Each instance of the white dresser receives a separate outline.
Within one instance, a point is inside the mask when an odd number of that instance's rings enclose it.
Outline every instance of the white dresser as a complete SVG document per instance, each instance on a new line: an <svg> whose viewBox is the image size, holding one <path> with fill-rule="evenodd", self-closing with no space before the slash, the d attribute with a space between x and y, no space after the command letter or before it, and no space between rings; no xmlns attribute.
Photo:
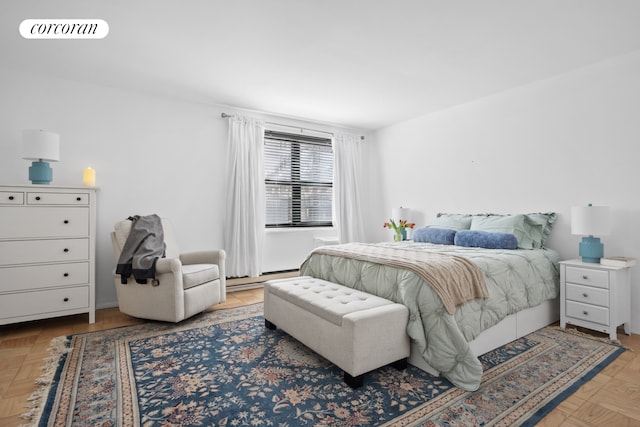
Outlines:
<svg viewBox="0 0 640 427"><path fill-rule="evenodd" d="M96 189L82 187L63 187L44 185L0 186L0 324L5 324L88 312L89 323L95 323L95 263Z"/></svg>
<svg viewBox="0 0 640 427"><path fill-rule="evenodd" d="M630 334L630 269L626 267L613 267L602 265L598 263L585 263L580 260L570 260L560 262L561 294L561 315L560 326L564 329L567 323L606 333L614 341L617 337L617 326L624 325L625 334Z"/></svg>

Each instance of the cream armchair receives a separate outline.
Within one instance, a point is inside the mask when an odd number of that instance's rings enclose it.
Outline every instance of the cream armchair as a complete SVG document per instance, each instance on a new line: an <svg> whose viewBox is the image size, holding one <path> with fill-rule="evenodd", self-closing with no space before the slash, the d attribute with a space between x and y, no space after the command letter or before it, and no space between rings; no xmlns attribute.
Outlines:
<svg viewBox="0 0 640 427"><path fill-rule="evenodd" d="M157 286L149 280L147 284L137 284L133 276L129 278L127 284L122 284L120 275L115 275L115 283L120 311L134 317L173 322L179 322L200 312L215 304L226 301L225 262L226 253L222 250L203 251L180 254L169 222L163 218L162 222L166 247L166 257L158 259L156 265ZM132 221L124 220L116 224L111 236L115 256L117 262L131 229Z"/></svg>

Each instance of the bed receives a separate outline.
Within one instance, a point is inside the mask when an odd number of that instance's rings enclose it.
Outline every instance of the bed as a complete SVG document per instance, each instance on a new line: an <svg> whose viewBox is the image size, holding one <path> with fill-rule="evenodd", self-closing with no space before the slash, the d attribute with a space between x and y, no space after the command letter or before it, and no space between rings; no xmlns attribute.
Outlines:
<svg viewBox="0 0 640 427"><path fill-rule="evenodd" d="M477 356L558 320L559 270L559 255L554 251L544 247L544 238L530 243L520 232L516 232L519 247L511 249L462 246L462 239L455 240L454 244L443 244L437 238L435 243L424 241L389 242L374 244L355 243L316 248L301 265L300 274L331 281L401 303L409 308L410 316L407 331L412 341L410 363L433 374L441 374L457 386L466 390L477 390L482 376L482 367ZM451 310L451 302L441 296L419 270L408 268L400 263L388 263L359 255L364 251L368 253L407 253L410 257L422 259L424 253L434 253L441 257L469 260L482 274L489 295L485 298L473 298ZM492 231L473 230L472 234L492 237L507 233ZM459 234L466 229L453 229L445 234ZM434 230L442 232L442 224L438 223Z"/></svg>

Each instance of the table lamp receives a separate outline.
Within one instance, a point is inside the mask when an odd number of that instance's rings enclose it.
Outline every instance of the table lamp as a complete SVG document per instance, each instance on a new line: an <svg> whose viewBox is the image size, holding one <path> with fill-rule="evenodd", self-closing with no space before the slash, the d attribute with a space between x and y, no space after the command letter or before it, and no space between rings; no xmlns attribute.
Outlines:
<svg viewBox="0 0 640 427"><path fill-rule="evenodd" d="M392 211L391 219L392 219L396 222L397 222L402 219L404 220L408 220L409 218L410 210L411 209L399 207L401 208L393 208Z"/></svg>
<svg viewBox="0 0 640 427"><path fill-rule="evenodd" d="M22 146L23 158L29 160L33 160L32 164L29 168L29 180L34 184L50 184L52 177L52 170L47 161L60 161L59 150L59 135L55 133L41 130L23 130Z"/></svg>
<svg viewBox="0 0 640 427"><path fill-rule="evenodd" d="M599 263L604 254L603 245L598 237L594 237L594 235L608 235L610 231L610 208L605 206L594 206L590 203L588 206L572 207L571 214L571 234L584 236L579 245L579 254L582 258L582 262L593 263Z"/></svg>

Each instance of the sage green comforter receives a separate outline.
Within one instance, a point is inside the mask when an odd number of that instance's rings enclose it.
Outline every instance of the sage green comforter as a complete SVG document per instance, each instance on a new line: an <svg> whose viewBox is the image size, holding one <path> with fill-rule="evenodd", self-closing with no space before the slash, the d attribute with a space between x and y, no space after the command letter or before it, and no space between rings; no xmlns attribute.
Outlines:
<svg viewBox="0 0 640 427"><path fill-rule="evenodd" d="M466 390L475 390L479 387L482 375L482 367L477 357L471 352L468 342L473 340L484 330L494 325L509 315L557 297L559 292L559 255L551 249L515 250L485 249L409 242L379 244L428 251L434 251L467 257L483 271L490 298L471 301L457 308L454 314L447 313L441 301L428 284L416 274L408 270L349 258L311 253L301 266L300 274L315 277L344 285L403 304L409 308L410 314L407 332L427 363L457 386Z"/></svg>

